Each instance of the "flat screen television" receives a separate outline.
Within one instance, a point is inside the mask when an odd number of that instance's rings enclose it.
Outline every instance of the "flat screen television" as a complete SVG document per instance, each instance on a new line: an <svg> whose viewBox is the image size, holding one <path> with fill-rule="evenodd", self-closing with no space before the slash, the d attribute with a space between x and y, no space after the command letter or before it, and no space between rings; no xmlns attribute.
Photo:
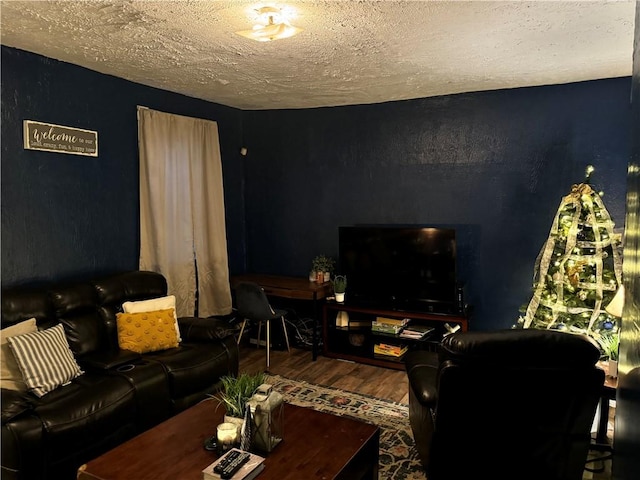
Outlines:
<svg viewBox="0 0 640 480"><path fill-rule="evenodd" d="M341 226L339 230L339 272L347 276L347 302L354 305L397 310L421 311L448 314L456 313L456 238L454 229L410 226Z"/></svg>

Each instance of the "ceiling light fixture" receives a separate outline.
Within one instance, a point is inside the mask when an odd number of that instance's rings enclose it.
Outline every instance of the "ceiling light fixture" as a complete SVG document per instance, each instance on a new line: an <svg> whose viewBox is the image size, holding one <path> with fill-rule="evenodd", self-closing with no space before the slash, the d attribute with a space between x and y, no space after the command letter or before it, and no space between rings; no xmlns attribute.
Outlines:
<svg viewBox="0 0 640 480"><path fill-rule="evenodd" d="M292 37L303 30L303 29L292 26L285 17L280 9L273 7L266 6L256 10L258 15L257 22L251 30L244 30L236 32L237 34L256 41L265 42Z"/></svg>

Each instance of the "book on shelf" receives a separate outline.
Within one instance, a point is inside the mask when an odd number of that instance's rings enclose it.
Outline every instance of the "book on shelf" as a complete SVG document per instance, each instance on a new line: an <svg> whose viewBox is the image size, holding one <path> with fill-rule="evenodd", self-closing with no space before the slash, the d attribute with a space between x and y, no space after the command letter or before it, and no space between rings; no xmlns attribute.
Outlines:
<svg viewBox="0 0 640 480"><path fill-rule="evenodd" d="M410 319L406 318L401 319L397 318L392 318L377 316L375 322L378 324L385 324L390 325L403 326L407 325L410 321Z"/></svg>
<svg viewBox="0 0 640 480"><path fill-rule="evenodd" d="M375 351L374 349L374 358L384 359L397 360L401 359L404 355L405 355L406 351L401 352L403 353L397 354L390 354L387 352L383 352Z"/></svg>
<svg viewBox="0 0 640 480"><path fill-rule="evenodd" d="M230 452L235 451L245 453L249 453L250 457L248 461L242 465L242 467L231 476L228 480L251 480L258 476L261 471L265 468L264 462L265 458L259 455L250 452L246 452L237 448L233 448L220 457L202 471L203 475L203 480L220 480L222 476L213 470Z"/></svg>
<svg viewBox="0 0 640 480"><path fill-rule="evenodd" d="M349 328L356 328L371 327L372 325L372 321L370 320L350 320L348 324Z"/></svg>
<svg viewBox="0 0 640 480"><path fill-rule="evenodd" d="M404 360L404 355L396 357L396 356L385 355L381 354L374 354L373 357L375 359L385 361L383 362L402 363Z"/></svg>
<svg viewBox="0 0 640 480"><path fill-rule="evenodd" d="M404 328L399 336L400 338L415 339L419 340L425 338L431 334L434 330L434 328L429 326L423 325L412 325Z"/></svg>
<svg viewBox="0 0 640 480"><path fill-rule="evenodd" d="M394 345L382 343L377 343L379 344L374 344L374 354L392 357L400 357L405 354L408 349L407 345Z"/></svg>
<svg viewBox="0 0 640 480"><path fill-rule="evenodd" d="M405 328L401 325L396 325L380 324L375 321L373 321L371 325L372 332L376 332L393 335L397 335Z"/></svg>

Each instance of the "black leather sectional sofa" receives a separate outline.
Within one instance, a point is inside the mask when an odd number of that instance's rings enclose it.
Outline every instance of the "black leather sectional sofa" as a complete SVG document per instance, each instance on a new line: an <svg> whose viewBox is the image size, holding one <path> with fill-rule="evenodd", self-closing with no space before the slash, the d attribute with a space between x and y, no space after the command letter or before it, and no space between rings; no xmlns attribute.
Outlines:
<svg viewBox="0 0 640 480"><path fill-rule="evenodd" d="M235 331L225 318L178 318L182 341L177 348L140 354L120 349L118 345L116 316L125 301L136 301L167 296L167 282L163 276L155 272L133 271L89 281L34 289L22 288L2 291L2 328L35 317L39 330L61 323L74 356L84 373L66 385L61 386L39 398L34 393L2 389L1 475L2 479L74 479L79 466L122 442L202 400L220 388L220 378L225 375L236 375L238 371L238 351L234 335Z"/></svg>

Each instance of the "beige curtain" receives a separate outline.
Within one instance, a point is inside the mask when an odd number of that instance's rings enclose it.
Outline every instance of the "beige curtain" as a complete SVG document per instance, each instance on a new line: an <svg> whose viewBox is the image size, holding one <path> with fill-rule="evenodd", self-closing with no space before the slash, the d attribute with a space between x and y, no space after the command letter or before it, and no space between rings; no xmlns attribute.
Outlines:
<svg viewBox="0 0 640 480"><path fill-rule="evenodd" d="M167 278L170 294L176 295L176 308L178 316L199 316L224 315L231 312L231 298L229 282L221 160L217 123L212 121L181 116L138 107L138 122L140 166L140 269L160 272ZM196 312L196 290L199 298Z"/></svg>

